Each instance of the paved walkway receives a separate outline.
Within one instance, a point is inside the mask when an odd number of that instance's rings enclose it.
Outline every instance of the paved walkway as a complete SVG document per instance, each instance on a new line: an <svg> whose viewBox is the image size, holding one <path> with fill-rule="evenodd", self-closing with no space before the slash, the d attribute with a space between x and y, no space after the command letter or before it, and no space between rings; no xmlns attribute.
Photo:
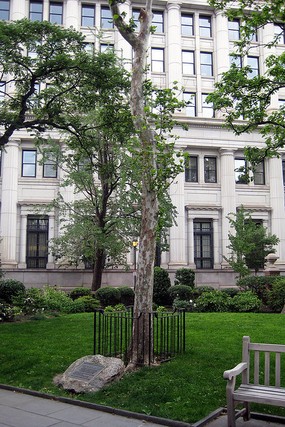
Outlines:
<svg viewBox="0 0 285 427"><path fill-rule="evenodd" d="M58 427L160 427L226 427L226 416L223 415L211 421L202 420L202 421L191 425L187 423L136 414L105 407L100 410L97 405L85 404L79 401L74 401L70 399L56 400L49 398L39 397L36 392L33 394L22 393L8 389L0 388L0 427L47 427L51 426ZM284 427L284 424L280 424L262 420L253 419L244 423L241 418L237 422L237 427Z"/></svg>

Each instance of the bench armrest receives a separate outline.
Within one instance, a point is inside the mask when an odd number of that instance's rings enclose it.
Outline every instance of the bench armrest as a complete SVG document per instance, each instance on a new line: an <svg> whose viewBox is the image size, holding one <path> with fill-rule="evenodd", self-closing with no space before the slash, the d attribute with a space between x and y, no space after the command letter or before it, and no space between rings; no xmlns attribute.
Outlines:
<svg viewBox="0 0 285 427"><path fill-rule="evenodd" d="M232 380L233 377L235 377L241 373L245 370L247 369L247 363L245 362L241 362L243 363L240 363L235 367L233 369L224 371L223 378L227 380Z"/></svg>

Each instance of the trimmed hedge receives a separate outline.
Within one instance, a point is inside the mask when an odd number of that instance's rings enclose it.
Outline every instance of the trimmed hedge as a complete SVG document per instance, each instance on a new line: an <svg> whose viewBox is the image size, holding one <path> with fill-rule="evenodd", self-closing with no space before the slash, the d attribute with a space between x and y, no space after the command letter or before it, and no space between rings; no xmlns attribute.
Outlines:
<svg viewBox="0 0 285 427"><path fill-rule="evenodd" d="M13 303L13 298L20 294L25 292L25 287L23 283L19 281L11 279L0 280L0 302L1 300L9 304Z"/></svg>
<svg viewBox="0 0 285 427"><path fill-rule="evenodd" d="M105 287L98 289L95 293L95 297L99 300L103 308L110 305L113 306L119 303L120 303L121 294L119 289L114 287Z"/></svg>
<svg viewBox="0 0 285 427"><path fill-rule="evenodd" d="M170 297L171 302L174 302L175 299L184 300L184 301L188 301L191 299L192 295L192 290L190 286L182 285L176 285L167 290Z"/></svg>
<svg viewBox="0 0 285 427"><path fill-rule="evenodd" d="M175 278L174 285L183 285L188 286L192 288L194 288L195 284L195 273L192 269L186 268L180 268L182 269L178 269L175 274Z"/></svg>
<svg viewBox="0 0 285 427"><path fill-rule="evenodd" d="M155 267L154 270L154 279L153 298L153 302L158 305L169 305L170 303L169 295L168 291L171 286L171 282L167 271L159 267Z"/></svg>

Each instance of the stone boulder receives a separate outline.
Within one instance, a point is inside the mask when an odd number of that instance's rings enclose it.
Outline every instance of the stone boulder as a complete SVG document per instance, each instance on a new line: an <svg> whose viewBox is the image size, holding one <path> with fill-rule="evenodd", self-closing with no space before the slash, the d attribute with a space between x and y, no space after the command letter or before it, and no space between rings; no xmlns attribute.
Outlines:
<svg viewBox="0 0 285 427"><path fill-rule="evenodd" d="M123 361L121 359L112 357L105 357L101 355L89 355L81 358L72 363L68 369L62 375L57 375L54 379L54 384L62 387L66 390L77 393L96 392L107 384L116 379L119 379L124 374L125 368Z"/></svg>

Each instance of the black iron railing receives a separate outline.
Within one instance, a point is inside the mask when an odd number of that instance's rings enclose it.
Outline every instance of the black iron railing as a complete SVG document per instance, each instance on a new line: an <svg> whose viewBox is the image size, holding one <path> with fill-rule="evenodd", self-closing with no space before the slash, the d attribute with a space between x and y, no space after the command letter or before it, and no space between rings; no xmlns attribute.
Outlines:
<svg viewBox="0 0 285 427"><path fill-rule="evenodd" d="M126 311L118 312L104 312L104 310L96 310L94 313L94 354L99 354L112 357L119 357L125 360L132 341L133 325L134 322L139 322L139 325L143 325L143 318L134 318L132 308L128 308ZM148 313L149 318L148 324L152 326L153 334L149 334L152 343L146 343L148 349L151 349L151 353L148 358L150 364L156 360L163 361L168 360L185 351L185 311L175 311L173 312L156 312ZM141 339L140 328L137 328L139 335L133 339Z"/></svg>

